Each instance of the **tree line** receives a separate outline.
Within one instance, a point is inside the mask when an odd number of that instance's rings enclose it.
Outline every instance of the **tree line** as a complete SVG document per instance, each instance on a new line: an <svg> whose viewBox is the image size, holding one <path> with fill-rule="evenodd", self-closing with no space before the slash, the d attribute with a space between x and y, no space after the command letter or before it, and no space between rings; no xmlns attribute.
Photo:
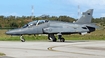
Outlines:
<svg viewBox="0 0 105 58"><path fill-rule="evenodd" d="M49 20L55 20L59 21L72 22L78 20L69 16L51 16L47 15L43 15L38 17L32 16L34 17L28 16L20 16L22 17L18 16L0 16L0 28L19 28L23 26L25 24L32 21L37 20L43 20L41 19L46 20L46 19ZM105 17L100 17L102 18L93 18L92 21L93 23L97 23L98 25L105 26Z"/></svg>

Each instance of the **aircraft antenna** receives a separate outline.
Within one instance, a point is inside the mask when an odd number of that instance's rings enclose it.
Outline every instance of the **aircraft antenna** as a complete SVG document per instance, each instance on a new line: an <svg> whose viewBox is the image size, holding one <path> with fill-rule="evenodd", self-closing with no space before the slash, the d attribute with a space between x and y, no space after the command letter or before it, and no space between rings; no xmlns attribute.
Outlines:
<svg viewBox="0 0 105 58"><path fill-rule="evenodd" d="M78 5L78 15L77 13L78 16L78 20L80 17L80 5Z"/></svg>
<svg viewBox="0 0 105 58"><path fill-rule="evenodd" d="M34 6L33 5L31 6L32 10L31 17L31 22L34 16Z"/></svg>

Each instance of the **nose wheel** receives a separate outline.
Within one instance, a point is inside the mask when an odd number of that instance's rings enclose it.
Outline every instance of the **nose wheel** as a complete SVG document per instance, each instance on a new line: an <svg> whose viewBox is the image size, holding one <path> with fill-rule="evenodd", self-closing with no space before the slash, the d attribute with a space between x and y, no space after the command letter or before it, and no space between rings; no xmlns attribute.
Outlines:
<svg viewBox="0 0 105 58"><path fill-rule="evenodd" d="M20 38L21 42L25 42L25 40L23 36L20 36Z"/></svg>

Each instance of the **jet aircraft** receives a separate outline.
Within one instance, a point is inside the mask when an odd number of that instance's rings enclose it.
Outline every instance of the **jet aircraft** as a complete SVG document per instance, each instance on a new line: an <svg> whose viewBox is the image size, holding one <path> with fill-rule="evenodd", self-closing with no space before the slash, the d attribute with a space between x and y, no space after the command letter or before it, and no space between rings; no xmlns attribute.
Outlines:
<svg viewBox="0 0 105 58"><path fill-rule="evenodd" d="M22 35L26 35L37 34L48 34L48 39L53 41L54 42L58 41L57 40L55 36L53 35L56 34L58 35L58 40L59 38L60 42L64 42L66 40L61 36L64 34L76 34L77 33L82 35L92 32L96 30L96 25L92 23L91 23L93 11L93 9L90 9L85 12L83 12L82 16L77 21L73 23L67 22L57 21L43 20L36 20L28 23L22 27L17 29L11 30L6 32L7 35L21 35L20 38L22 42L25 42L25 40Z"/></svg>

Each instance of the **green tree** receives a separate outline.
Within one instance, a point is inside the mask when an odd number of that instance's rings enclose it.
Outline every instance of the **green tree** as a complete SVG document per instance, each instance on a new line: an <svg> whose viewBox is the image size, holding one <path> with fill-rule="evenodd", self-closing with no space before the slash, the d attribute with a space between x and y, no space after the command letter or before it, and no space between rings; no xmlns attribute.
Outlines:
<svg viewBox="0 0 105 58"><path fill-rule="evenodd" d="M13 28L17 28L18 26L19 25L13 22L11 24L10 22L10 27Z"/></svg>
<svg viewBox="0 0 105 58"><path fill-rule="evenodd" d="M0 28L2 28L2 25L0 23Z"/></svg>
<svg viewBox="0 0 105 58"><path fill-rule="evenodd" d="M68 22L73 22L74 20L74 19L68 16L59 16L59 19L57 20Z"/></svg>

